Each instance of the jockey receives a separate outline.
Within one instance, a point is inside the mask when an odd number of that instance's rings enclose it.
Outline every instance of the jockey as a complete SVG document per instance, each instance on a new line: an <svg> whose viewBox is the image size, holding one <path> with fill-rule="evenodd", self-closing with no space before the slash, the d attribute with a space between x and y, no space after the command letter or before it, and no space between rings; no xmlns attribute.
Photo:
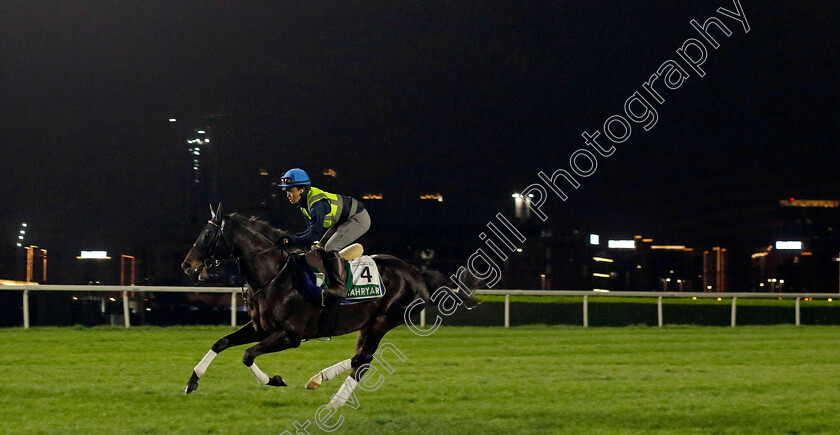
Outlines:
<svg viewBox="0 0 840 435"><path fill-rule="evenodd" d="M348 196L329 193L312 186L310 178L302 169L295 168L287 171L281 179L280 187L285 191L289 201L298 206L308 222L308 229L282 241L286 246L309 248L320 252L325 266L330 285L324 292L343 300L346 296L344 261L338 254L339 250L349 245L369 230L370 218L362 202Z"/></svg>

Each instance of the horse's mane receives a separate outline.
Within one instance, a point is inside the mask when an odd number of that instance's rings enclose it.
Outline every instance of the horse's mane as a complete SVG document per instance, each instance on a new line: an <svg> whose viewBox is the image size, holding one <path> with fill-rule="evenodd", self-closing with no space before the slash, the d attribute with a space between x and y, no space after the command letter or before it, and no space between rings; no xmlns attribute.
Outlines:
<svg viewBox="0 0 840 435"><path fill-rule="evenodd" d="M235 213L228 214L228 216L252 231L265 237L276 244L285 238L290 236L291 234L285 231L273 227L269 223L254 216L249 218Z"/></svg>

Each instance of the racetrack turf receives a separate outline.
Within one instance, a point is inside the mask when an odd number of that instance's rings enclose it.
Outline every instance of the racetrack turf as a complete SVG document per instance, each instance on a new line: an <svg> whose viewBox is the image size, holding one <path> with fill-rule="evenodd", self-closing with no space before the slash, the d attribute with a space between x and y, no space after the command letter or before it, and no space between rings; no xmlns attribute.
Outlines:
<svg viewBox="0 0 840 435"><path fill-rule="evenodd" d="M375 362L384 381L376 391L356 390L359 408L345 407L324 422L339 426L334 433L524 434L657 433L752 433L757 434L840 433L840 326L664 327L587 328L558 326L498 327L443 327L429 337L418 337L402 326L384 338L406 356L405 362L388 352L384 356L395 372L389 373ZM290 387L259 386L241 362L243 346L220 353L192 395L182 393L191 371L215 340L233 329L221 327L54 328L0 329L0 433L277 434L309 421L307 433L324 433L315 424L315 412L336 392L344 375L311 392L301 387L308 378L323 368L351 356L356 334L321 342L306 342L299 348L257 358L258 365L269 375L282 374Z"/></svg>

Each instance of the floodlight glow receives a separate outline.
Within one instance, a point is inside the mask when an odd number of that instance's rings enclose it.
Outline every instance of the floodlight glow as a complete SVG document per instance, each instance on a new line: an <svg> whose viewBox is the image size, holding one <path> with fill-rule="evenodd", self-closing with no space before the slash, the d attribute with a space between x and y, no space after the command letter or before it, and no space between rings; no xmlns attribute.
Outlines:
<svg viewBox="0 0 840 435"><path fill-rule="evenodd" d="M597 234L590 234L590 244L593 245L599 245L600 243L600 236Z"/></svg>
<svg viewBox="0 0 840 435"><path fill-rule="evenodd" d="M790 250L798 250L802 249L802 241L776 241L775 248L781 250L785 249Z"/></svg>
<svg viewBox="0 0 840 435"><path fill-rule="evenodd" d="M205 131L204 130L200 130L196 132L199 134L205 134Z"/></svg>
<svg viewBox="0 0 840 435"><path fill-rule="evenodd" d="M635 240L608 240L608 247L614 249L635 249Z"/></svg>
<svg viewBox="0 0 840 435"><path fill-rule="evenodd" d="M81 251L80 256L76 258L85 259L108 259L107 251Z"/></svg>
<svg viewBox="0 0 840 435"><path fill-rule="evenodd" d="M27 223L22 223L22 227L27 227Z"/></svg>
<svg viewBox="0 0 840 435"><path fill-rule="evenodd" d="M176 119L174 118L169 118L169 122L176 122Z"/></svg>

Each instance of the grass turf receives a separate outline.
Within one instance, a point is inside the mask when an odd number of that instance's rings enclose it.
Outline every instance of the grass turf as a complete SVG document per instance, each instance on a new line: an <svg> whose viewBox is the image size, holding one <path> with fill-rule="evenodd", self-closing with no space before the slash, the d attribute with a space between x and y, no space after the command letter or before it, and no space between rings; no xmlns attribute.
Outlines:
<svg viewBox="0 0 840 435"><path fill-rule="evenodd" d="M429 337L419 337L402 327L385 336L408 358L404 362L387 353L394 374L381 369L385 382L374 393L357 389L358 408L341 407L342 424L335 433L525 434L654 433L752 433L756 434L839 433L840 419L836 409L840 399L840 327L737 327L593 328L528 326L512 328L444 327ZM309 434L323 433L314 423L315 412L340 387L340 378L326 383L316 392L301 387L318 370L351 356L356 334L336 338L329 342L306 342L300 348L257 358L257 363L268 375L282 374L290 388L260 387L240 362L244 346L227 350L217 357L193 395L181 394L192 369L216 339L232 330L228 327L60 328L0 329L0 433L130 433L147 434L192 433L253 434L295 432L293 423L310 421Z"/></svg>

